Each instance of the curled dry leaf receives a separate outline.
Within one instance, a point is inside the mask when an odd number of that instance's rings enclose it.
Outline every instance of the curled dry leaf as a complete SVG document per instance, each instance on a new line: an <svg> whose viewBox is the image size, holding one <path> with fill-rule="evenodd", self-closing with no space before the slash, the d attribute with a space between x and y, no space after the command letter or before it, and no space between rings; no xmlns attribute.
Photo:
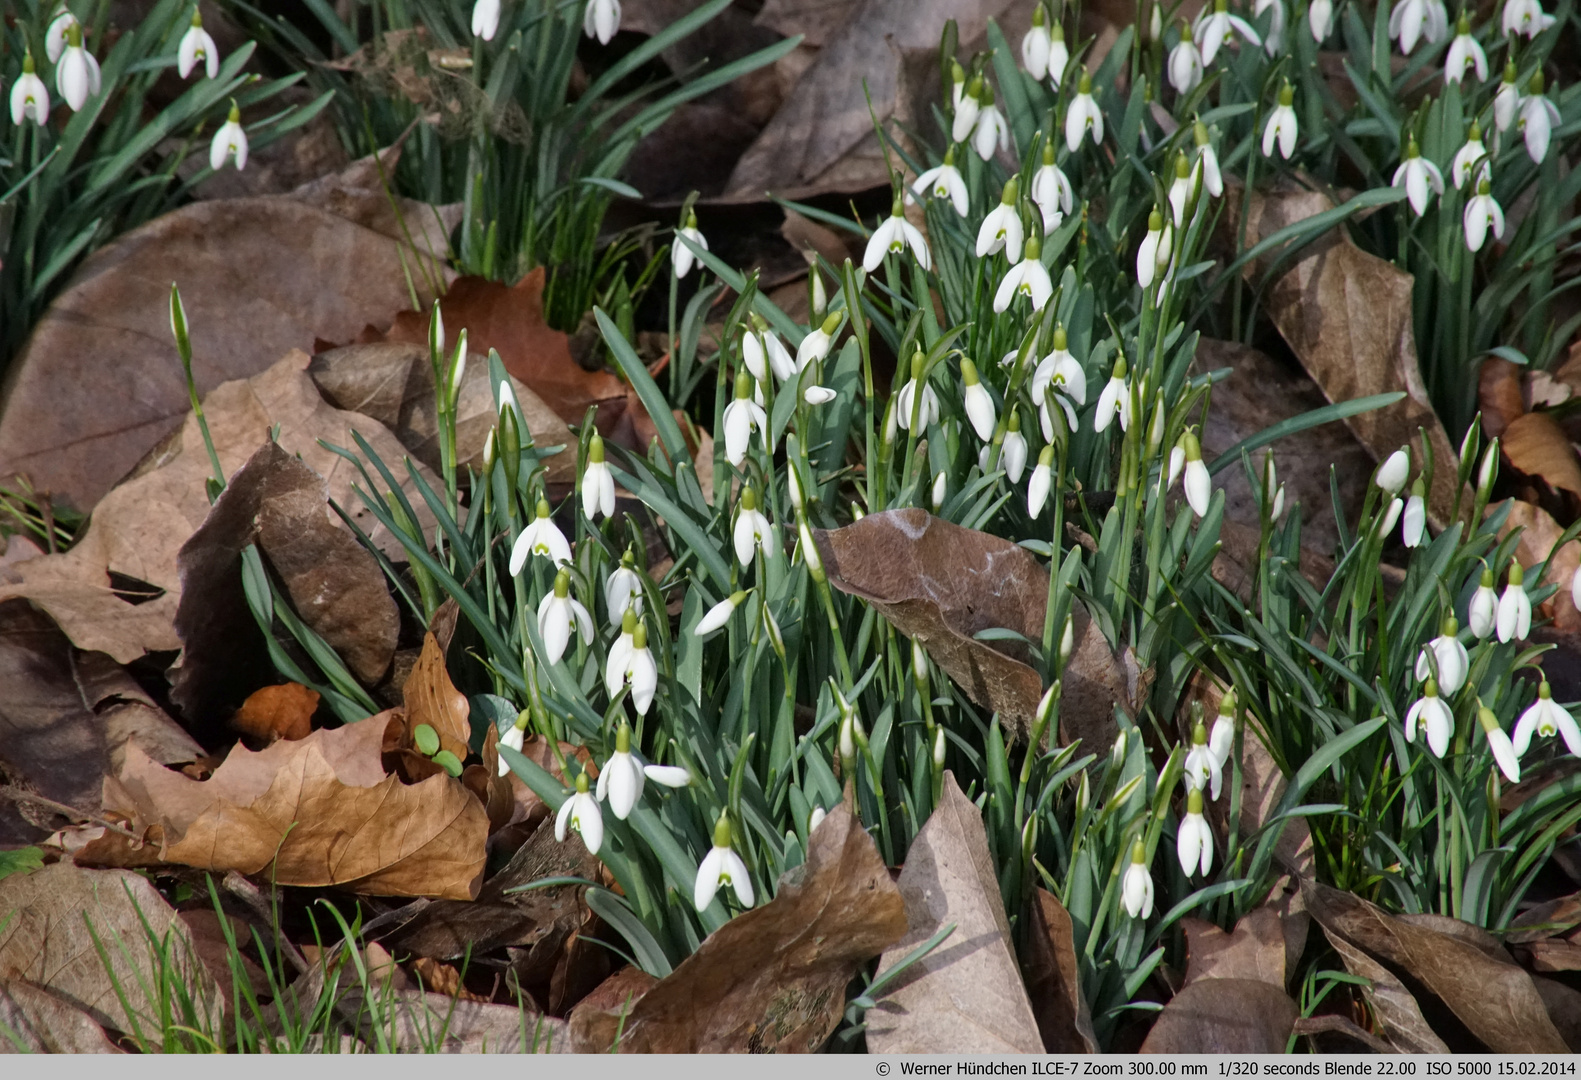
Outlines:
<svg viewBox="0 0 1581 1080"><path fill-rule="evenodd" d="M1456 453L1434 411L1420 372L1412 325L1413 276L1360 249L1340 229L1311 245L1268 291L1267 311L1281 334L1328 399L1336 403L1387 392L1403 391L1407 397L1390 406L1351 417L1344 421L1377 461L1418 437L1419 429L1427 431L1436 463L1428 511L1435 522L1447 521L1454 497ZM1285 226L1331 208L1334 204L1322 193L1301 192L1252 197L1245 236L1248 246ZM1261 266L1248 268L1248 275L1261 274ZM1418 467L1422 463L1420 446L1415 451Z"/></svg>
<svg viewBox="0 0 1581 1080"><path fill-rule="evenodd" d="M1299 1012L1295 1003L1282 989L1260 979L1230 978L1205 978L1187 985L1164 1006L1139 1051L1143 1053L1196 1054L1255 1053L1283 1053Z"/></svg>
<svg viewBox="0 0 1581 1080"><path fill-rule="evenodd" d="M366 415L389 427L407 450L430 469L438 471L441 466L435 405L434 378L426 345L387 341L334 348L314 356L308 373L329 402L341 409ZM456 403L456 461L480 470L486 438L497 419L485 354L471 354ZM512 389L535 445L541 448L556 446L574 447L575 440L565 422L521 381L511 378ZM549 483L573 483L575 471L574 453L563 452L546 459Z"/></svg>
<svg viewBox="0 0 1581 1080"><path fill-rule="evenodd" d="M1325 926L1325 934L1350 973L1367 979L1369 984L1362 992L1371 1006L1385 1035L1399 1053L1448 1053L1448 1047L1427 1022L1416 999L1398 978L1380 963L1338 934L1329 932Z"/></svg>
<svg viewBox="0 0 1581 1080"><path fill-rule="evenodd" d="M303 740L278 742L256 753L238 745L206 782L160 767L132 747L120 775L105 782L105 806L130 818L149 840L141 852L117 835L102 837L77 854L77 862L128 865L182 864L216 872L269 873L280 885L341 886L364 894L474 898L482 881L488 821L486 810L462 783L440 774L410 785L385 772L380 758L387 726L405 723L391 711L343 728L315 731Z"/></svg>
<svg viewBox="0 0 1581 1080"><path fill-rule="evenodd" d="M135 744L150 758L170 764L193 761L204 753L197 743L153 702L131 676L104 654L78 651L48 616L23 599L0 602L0 774L31 793L89 813L99 807L100 777L119 768L128 745ZM0 798L0 846L34 842L60 827L62 820L50 811Z"/></svg>
<svg viewBox="0 0 1581 1080"><path fill-rule="evenodd" d="M212 470L197 422L190 414L177 433L143 461L136 472L98 503L85 535L65 554L29 559L10 568L21 583L0 584L0 600L25 596L47 610L80 648L102 651L124 664L150 651L175 651L183 645L173 626L182 585L177 553L211 512L205 484ZM324 479L329 494L388 555L405 560L399 545L362 506L351 487L361 481L352 465L320 444L355 447L350 431L358 431L387 463L400 462L403 451L398 441L375 420L335 409L324 401L306 372L309 355L293 350L259 375L222 384L204 398L204 411L224 475L231 478L249 460L272 425L280 424L279 445ZM111 590L111 572L155 587L155 598L121 596ZM415 497L422 528L432 528L432 517ZM437 482L421 464L414 466L431 482Z"/></svg>
<svg viewBox="0 0 1581 1080"><path fill-rule="evenodd" d="M1461 933L1449 934L1422 923L1392 917L1359 897L1313 882L1302 882L1308 911L1324 928L1331 940L1341 939L1381 961L1401 969L1442 1000L1471 1033L1494 1053L1564 1053L1568 1048L1553 1025L1529 974L1508 959L1493 957Z"/></svg>
<svg viewBox="0 0 1581 1080"><path fill-rule="evenodd" d="M1567 491L1581 497L1581 465L1575 449L1556 420L1546 412L1532 412L1518 417L1509 423L1500 443L1501 453L1512 467L1528 476L1540 479L1556 492Z"/></svg>
<svg viewBox="0 0 1581 1080"><path fill-rule="evenodd" d="M193 956L186 928L148 880L124 870L87 870L62 861L29 874L0 878L0 910L13 916L0 929L0 968L8 979L24 979L88 1014L99 1025L121 1031L160 1032L158 986L149 940L169 937L169 953L175 976L186 986L206 1030L218 1030L221 1021L219 993L212 979ZM94 936L104 945L109 967L96 946Z"/></svg>
<svg viewBox="0 0 1581 1080"><path fill-rule="evenodd" d="M1070 914L1053 894L1038 887L1028 906L1029 923L1022 960L1027 993L1035 1015L1044 1049L1050 1053L1097 1053L1099 1049L1087 1002L1080 988L1079 964L1074 945L1072 920Z"/></svg>
<svg viewBox="0 0 1581 1080"><path fill-rule="evenodd" d="M958 788L952 773L946 772L940 801L912 843L897 883L905 902L906 936L886 951L879 965L883 971L953 922L956 931L903 974L866 1014L869 1052L884 1054L967 1053L986 1054L1038 1054L1045 1046L1010 941L1010 930L979 810Z"/></svg>
<svg viewBox="0 0 1581 1080"><path fill-rule="evenodd" d="M385 189L364 167L346 183L323 182L292 197L225 199L194 203L158 217L91 254L44 316L14 364L0 420L0 478L29 474L36 487L87 511L182 421L190 403L168 323L171 282L181 288L193 346L193 370L200 393L206 394L227 381L255 378L291 348L310 349L316 339L351 340L368 322L381 322L411 305L410 286L427 295L425 282L446 277L442 259L455 211L438 215L426 205L405 203L402 214L419 250L404 245ZM267 428L267 423L245 431L248 453Z"/></svg>
<svg viewBox="0 0 1581 1080"><path fill-rule="evenodd" d="M471 733L469 720L470 706L467 697L458 690L449 678L444 655L434 634L430 632L425 635L422 651L403 688L406 719L409 733L422 723L431 726L439 737L441 749L450 751L460 760L466 760Z"/></svg>
<svg viewBox="0 0 1581 1080"><path fill-rule="evenodd" d="M930 657L978 703L1013 722L1024 736L1033 720L1044 689L1025 646L1011 641L981 642L973 637L983 630L1003 628L1041 642L1049 592L1049 575L1031 552L1007 540L964 528L914 508L875 513L838 530L814 530L814 538L832 586L867 600L903 633L922 642ZM1081 603L1072 600L1076 649L1066 669L1060 709L1061 737L1067 742L1080 737L1086 750L1103 754L1115 738L1114 705L1128 701L1123 672L1097 627L1087 618Z"/></svg>
<svg viewBox="0 0 1581 1080"><path fill-rule="evenodd" d="M1526 404L1522 388L1522 368L1514 362L1492 355L1484 360L1479 372L1478 402L1482 417L1482 430L1485 437L1502 437L1511 424L1526 413Z"/></svg>
<svg viewBox="0 0 1581 1080"><path fill-rule="evenodd" d="M306 737L311 731L310 721L319 704L320 696L317 692L299 683L290 682L261 688L249 696L231 720L232 727L245 735L271 742L277 739L298 740Z"/></svg>
<svg viewBox="0 0 1581 1080"><path fill-rule="evenodd" d="M1548 563L1541 584L1558 586L1557 592L1538 607L1539 614L1553 619L1557 630L1569 632L1581 630L1581 613L1576 609L1570 587L1573 576L1581 566L1581 541L1572 540L1556 549L1564 530L1545 509L1522 500L1509 500L1510 512L1499 534L1502 539L1517 528L1522 529L1514 555L1526 568ZM1529 582L1528 589L1535 589L1538 584Z"/></svg>
<svg viewBox="0 0 1581 1080"><path fill-rule="evenodd" d="M571 1018L576 1052L604 1052L618 1041L621 1052L814 1052L821 1047L844 1013L844 989L863 963L907 933L906 906L872 840L845 805L832 810L810 837L806 863L782 876L774 899L729 921L705 940L699 949L633 1003L621 1024L622 1004L612 1010L598 1002L576 1008Z"/></svg>

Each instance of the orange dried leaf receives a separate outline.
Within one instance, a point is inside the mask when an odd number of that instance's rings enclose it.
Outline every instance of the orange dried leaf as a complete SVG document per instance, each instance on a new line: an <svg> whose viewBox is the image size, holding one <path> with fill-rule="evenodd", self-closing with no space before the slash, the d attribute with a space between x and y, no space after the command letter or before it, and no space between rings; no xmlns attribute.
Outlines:
<svg viewBox="0 0 1581 1080"><path fill-rule="evenodd" d="M311 731L310 721L319 704L320 696L317 692L299 683L290 683L264 687L250 695L232 718L232 726L242 734L270 741L279 739L298 740L306 737Z"/></svg>

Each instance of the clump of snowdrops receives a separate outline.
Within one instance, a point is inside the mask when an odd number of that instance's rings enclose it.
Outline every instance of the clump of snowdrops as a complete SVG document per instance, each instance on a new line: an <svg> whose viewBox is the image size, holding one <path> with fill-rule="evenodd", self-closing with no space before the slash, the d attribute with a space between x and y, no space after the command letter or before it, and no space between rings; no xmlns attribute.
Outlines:
<svg viewBox="0 0 1581 1080"><path fill-rule="evenodd" d="M178 205L192 187L223 166L246 167L250 145L263 145L309 120L329 102L324 96L305 106L287 107L246 129L239 110L270 101L303 77L299 72L279 79L260 79L244 71L256 48L252 42L222 57L191 0L160 0L135 25L111 27L109 1L20 0L0 30L0 93L7 107L0 123L0 368L20 346L50 300L82 258L114 236ZM155 83L172 68L186 86L181 95L156 112L149 102ZM207 152L210 167L181 178L181 163L195 149Z"/></svg>

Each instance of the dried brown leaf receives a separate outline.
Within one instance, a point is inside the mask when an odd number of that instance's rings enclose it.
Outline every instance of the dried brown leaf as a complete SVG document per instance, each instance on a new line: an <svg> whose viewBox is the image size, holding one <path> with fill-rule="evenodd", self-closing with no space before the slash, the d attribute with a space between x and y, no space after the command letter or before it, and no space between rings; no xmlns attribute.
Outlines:
<svg viewBox="0 0 1581 1080"><path fill-rule="evenodd" d="M1555 419L1547 412L1532 412L1511 420L1504 433L1500 445L1502 454L1512 467L1528 476L1540 479L1556 492L1562 489L1581 496L1581 467L1575 449Z"/></svg>
<svg viewBox="0 0 1581 1080"><path fill-rule="evenodd" d="M1186 936L1189 962L1183 985L1187 986L1204 979L1245 979L1261 981L1284 990L1286 983L1286 949L1282 921L1278 913L1269 908L1259 907L1242 917L1231 934L1200 919L1188 916L1180 921Z"/></svg>
<svg viewBox="0 0 1581 1080"><path fill-rule="evenodd" d="M13 567L21 584L0 584L0 599L24 596L48 610L78 647L107 653L124 664L149 651L177 650L183 645L173 626L182 586L177 553L210 513L205 483L212 470L197 422L190 414L178 432L97 505L86 534L66 554L30 559ZM387 462L398 462L404 453L398 441L376 421L328 406L306 373L309 356L293 350L260 375L219 385L204 400L204 411L223 471L230 478L249 460L273 425L280 424L279 446L326 480L329 494L386 553L404 559L399 545L362 506L351 485L361 481L352 465L320 444L354 447L350 432L356 429ZM128 601L110 590L110 572L147 583L163 593L150 600ZM431 527L431 516L420 506L421 527ZM422 465L415 465L430 482L436 482ZM163 351L160 363L171 366Z"/></svg>
<svg viewBox="0 0 1581 1080"><path fill-rule="evenodd" d="M1383 962L1400 967L1442 1000L1469 1031L1492 1051L1508 1053L1564 1053L1567 1048L1550 1020L1529 975L1507 958L1495 959L1463 934L1450 934L1417 922L1392 917L1358 897L1312 882L1302 883L1308 909L1333 939L1339 936Z"/></svg>
<svg viewBox="0 0 1581 1080"><path fill-rule="evenodd" d="M449 228L427 206L406 205L405 221L422 248L433 245L438 261L413 251L384 231L393 215L381 184L349 197L344 185L336 198L244 198L201 202L182 207L117 238L88 257L66 290L53 302L12 367L10 388L0 415L0 478L26 473L38 487L86 511L181 423L190 406L181 365L175 362L168 313L171 282L180 286L194 349L193 369L200 393L261 374L289 349L311 349L315 340L351 340L368 322L382 322L411 305L409 285L425 295L419 260L446 277L442 259ZM249 453L268 426L264 423L245 432Z"/></svg>
<svg viewBox="0 0 1581 1080"><path fill-rule="evenodd" d="M973 635L987 629L1006 628L1035 641L1041 640L1049 590L1049 576L1033 554L1012 542L935 518L919 508L878 512L840 530L814 530L814 538L832 586L865 599L903 633L920 641L932 659L978 703L1016 724L1021 735L1029 729L1043 692L1040 676L1027 663L1028 651L1014 642L978 642ZM1065 672L1060 712L1062 741L1082 740L1085 749L1102 754L1115 738L1114 706L1129 701L1122 669L1080 603L1073 601L1075 650Z"/></svg>
<svg viewBox="0 0 1581 1080"><path fill-rule="evenodd" d="M301 684L295 682L264 687L251 694L232 718L231 725L243 734L268 741L279 739L295 740L305 738L311 731L310 721L319 704L320 694Z"/></svg>
<svg viewBox="0 0 1581 1080"><path fill-rule="evenodd" d="M1532 567L1546 562L1547 568L1540 584L1558 585L1557 591L1537 608L1538 615L1554 619L1554 629L1567 632L1581 630L1581 611L1577 610L1569 587L1574 575L1581 566L1581 541L1572 540L1556 548L1564 530L1545 509L1516 498L1509 501L1509 512L1498 534L1502 539L1518 528L1522 530L1514 554L1523 566Z"/></svg>
<svg viewBox="0 0 1581 1080"><path fill-rule="evenodd" d="M1325 927L1326 935L1350 973L1370 980L1363 992L1388 1040L1400 1053L1449 1053L1448 1047L1427 1022L1415 998L1399 979L1380 963L1336 933L1329 933Z"/></svg>
<svg viewBox="0 0 1581 1080"><path fill-rule="evenodd" d="M470 709L467 697L456 688L449 678L444 655L434 634L426 633L422 651L403 688L408 737L421 725L425 724L433 728L440 740L441 750L448 750L460 760L467 758L470 735Z"/></svg>
<svg viewBox="0 0 1581 1080"><path fill-rule="evenodd" d="M303 740L278 742L257 753L237 745L208 781L198 781L156 765L133 748L122 773L106 786L105 803L144 827L157 826L158 849L151 842L147 865L182 864L213 871L268 872L280 885L341 886L363 894L474 898L482 881L488 823L486 810L461 783L441 774L409 786L384 771L381 756L386 726L403 723L392 711L339 729L315 731ZM81 863L113 858L126 847L106 836L75 856Z"/></svg>
<svg viewBox="0 0 1581 1080"><path fill-rule="evenodd" d="M92 813L100 806L100 777L117 769L129 744L138 745L149 757L170 764L195 760L204 753L191 737L158 708L132 678L104 654L79 652L48 616L22 599L0 602L0 734L0 774L34 794ZM60 827L62 820L45 810L0 799L0 844L31 843Z"/></svg>
<svg viewBox="0 0 1581 1080"><path fill-rule="evenodd" d="M315 354L308 372L327 400L338 408L366 415L385 425L417 459L436 472L441 468L433 375L426 345L389 341L351 345ZM480 469L486 437L497 418L485 355L473 354L469 359L457 399L455 420L457 462ZM575 440L565 422L521 381L511 378L512 389L536 447L574 446ZM563 452L545 459L548 483L574 482L574 453Z"/></svg>
<svg viewBox="0 0 1581 1080"><path fill-rule="evenodd" d="M1522 370L1520 366L1501 357L1489 357L1484 360L1479 373L1478 401L1482 417L1482 428L1485 438L1502 437L1511 424L1527 412L1521 383Z"/></svg>
<svg viewBox="0 0 1581 1080"><path fill-rule="evenodd" d="M115 1054L121 1052L106 1036L103 1030L88 1013L25 979L0 979L0 1049L0 1053L21 1053Z"/></svg>
<svg viewBox="0 0 1581 1080"><path fill-rule="evenodd" d="M119 870L87 870L62 861L28 874L0 878L0 911L15 914L0 930L0 970L9 978L23 978L90 1015L101 1026L123 1031L161 1032L157 995L160 982L150 948L150 933L157 939L168 936L168 950L175 976L185 984L200 1015L208 1020L207 1031L219 1028L220 998L213 980L192 955L186 929L150 882L135 873ZM104 947L104 959L95 944L94 935ZM125 1004L117 997L116 982L125 996Z"/></svg>
<svg viewBox="0 0 1581 1080"><path fill-rule="evenodd" d="M1023 962L1026 990L1036 1018L1044 1049L1050 1053L1097 1053L1099 1049L1088 1006L1080 987L1079 966L1073 939L1074 927L1069 913L1052 893L1039 887L1028 906L1029 921Z"/></svg>
<svg viewBox="0 0 1581 1080"><path fill-rule="evenodd" d="M946 772L941 800L912 843L897 884L906 904L906 936L885 952L880 968L891 966L952 922L956 931L902 975L867 1014L869 1051L881 1054L964 1053L1042 1053L1044 1044L1010 941L1010 931L979 810L958 788L952 773Z"/></svg>
<svg viewBox="0 0 1581 1080"><path fill-rule="evenodd" d="M622 1027L620 1010L581 1005L571 1015L577 1052L603 1052L618 1040L621 1052L813 1052L820 1048L844 1012L844 989L861 965L906 933L906 907L871 839L845 805L832 810L810 837L806 863L782 877L774 899L729 921L631 1007Z"/></svg>
<svg viewBox="0 0 1581 1080"><path fill-rule="evenodd" d="M1163 1008L1139 1051L1145 1053L1192 1054L1258 1053L1283 1053L1299 1013L1296 1003L1280 988L1259 979L1205 978L1184 987Z"/></svg>

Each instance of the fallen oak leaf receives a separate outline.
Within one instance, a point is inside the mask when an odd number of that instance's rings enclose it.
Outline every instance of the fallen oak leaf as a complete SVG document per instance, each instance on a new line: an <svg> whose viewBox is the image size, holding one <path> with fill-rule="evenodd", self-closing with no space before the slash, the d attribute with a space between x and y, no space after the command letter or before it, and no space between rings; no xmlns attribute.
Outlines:
<svg viewBox="0 0 1581 1080"><path fill-rule="evenodd" d="M978 632L1006 628L1032 641L1041 641L1049 591L1049 574L1031 553L1015 543L936 518L919 508L872 513L854 524L835 530L812 530L830 585L866 600L903 633L922 643L929 655L977 703L1011 721L1022 736L1030 729L1043 693L1041 678L1027 662L1031 654L1020 642L976 640ZM1061 741L1082 740L1084 750L1104 754L1115 737L1114 705L1128 700L1123 671L1080 603L1072 601L1074 651L1065 671L1060 710Z"/></svg>
<svg viewBox="0 0 1581 1080"><path fill-rule="evenodd" d="M940 802L913 841L896 885L905 901L906 935L885 952L879 967L888 969L952 922L957 928L940 946L914 963L866 1014L869 1051L880 1054L971 1053L1041 1053L1045 1047L1010 941L1010 930L979 810L958 788L952 772L946 772Z"/></svg>
<svg viewBox="0 0 1581 1080"><path fill-rule="evenodd" d="M572 1011L573 1048L578 1052L604 1052L617 1043L621 1052L814 1052L821 1047L844 1013L844 989L863 964L906 933L906 906L873 842L845 804L832 810L810 837L806 863L782 876L774 899L725 923L671 973L648 989L628 1010L597 1000Z"/></svg>
<svg viewBox="0 0 1581 1080"><path fill-rule="evenodd" d="M440 774L410 785L385 772L381 762L385 729L405 722L394 710L343 728L315 731L303 740L278 742L257 753L237 745L208 781L198 781L159 766L133 748L120 775L106 781L105 804L149 829L150 849L143 865L180 864L217 872L268 873L281 885L341 886L363 894L475 898L482 881L488 825L487 811L462 783ZM79 864L127 857L123 838L105 836L76 854Z"/></svg>

